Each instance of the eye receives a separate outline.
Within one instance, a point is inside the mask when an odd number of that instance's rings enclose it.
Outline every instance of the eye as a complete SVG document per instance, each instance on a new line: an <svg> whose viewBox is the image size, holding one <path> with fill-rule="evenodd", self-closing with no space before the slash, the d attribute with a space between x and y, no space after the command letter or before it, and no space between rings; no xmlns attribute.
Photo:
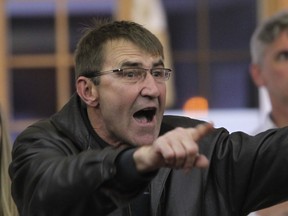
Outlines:
<svg viewBox="0 0 288 216"><path fill-rule="evenodd" d="M153 69L151 72L152 76L156 78L162 78L164 75L164 70L160 68L158 69Z"/></svg>
<svg viewBox="0 0 288 216"><path fill-rule="evenodd" d="M136 70L130 69L123 69L123 77L132 78L136 76L137 75L135 71Z"/></svg>
<svg viewBox="0 0 288 216"><path fill-rule="evenodd" d="M277 56L277 60L280 61L287 61L288 59L288 51L281 51Z"/></svg>
<svg viewBox="0 0 288 216"><path fill-rule="evenodd" d="M129 80L137 80L141 75L141 71L140 71L136 68L125 68L127 69L123 69L122 76L124 79Z"/></svg>

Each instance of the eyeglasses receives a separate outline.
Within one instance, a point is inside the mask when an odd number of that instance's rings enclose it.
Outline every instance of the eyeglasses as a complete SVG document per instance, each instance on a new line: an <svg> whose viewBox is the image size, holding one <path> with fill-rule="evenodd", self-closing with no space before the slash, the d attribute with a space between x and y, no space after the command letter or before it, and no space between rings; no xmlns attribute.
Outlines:
<svg viewBox="0 0 288 216"><path fill-rule="evenodd" d="M87 72L81 75L88 78L92 78L113 73L117 74L122 79L125 81L132 82L136 82L145 79L147 75L147 72L151 72L150 73L156 81L160 82L164 82L168 80L170 78L172 71L171 69L163 68L154 68L150 69L140 68L125 68L121 69L116 69L108 71L96 72Z"/></svg>

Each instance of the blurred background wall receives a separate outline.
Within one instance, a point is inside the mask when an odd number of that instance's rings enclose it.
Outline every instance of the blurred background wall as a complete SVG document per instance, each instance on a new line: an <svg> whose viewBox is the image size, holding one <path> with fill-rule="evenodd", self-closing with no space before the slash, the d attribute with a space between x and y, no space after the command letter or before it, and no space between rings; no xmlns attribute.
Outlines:
<svg viewBox="0 0 288 216"><path fill-rule="evenodd" d="M38 0L0 0L0 104L9 121L9 126L14 137L28 125L39 119L45 118L60 109L74 92L73 52L77 42L81 35L81 29L91 22L92 18L129 19L139 22L155 33L162 41L166 48L166 64L174 70L173 79L168 83L167 113L194 115L192 110L188 113L183 111L184 106L189 99L196 97L204 99L205 103L205 115L199 116L214 121L220 126L226 126L234 130L240 129L249 131L248 121L256 125L259 117L263 111L269 109L264 93L258 91L251 81L248 69L250 60L249 49L249 41L252 33L257 23L264 18L288 6L287 0L155 0Z"/></svg>

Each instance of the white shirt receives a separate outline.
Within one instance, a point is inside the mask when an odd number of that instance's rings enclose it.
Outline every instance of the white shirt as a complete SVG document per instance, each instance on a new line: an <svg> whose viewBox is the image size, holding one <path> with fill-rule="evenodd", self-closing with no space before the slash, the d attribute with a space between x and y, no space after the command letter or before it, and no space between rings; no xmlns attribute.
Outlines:
<svg viewBox="0 0 288 216"><path fill-rule="evenodd" d="M277 127L273 121L271 117L271 114L270 113L266 115L266 116L258 127L253 131L252 132L252 133L250 134L255 135L261 132L268 130L268 129L277 128Z"/></svg>

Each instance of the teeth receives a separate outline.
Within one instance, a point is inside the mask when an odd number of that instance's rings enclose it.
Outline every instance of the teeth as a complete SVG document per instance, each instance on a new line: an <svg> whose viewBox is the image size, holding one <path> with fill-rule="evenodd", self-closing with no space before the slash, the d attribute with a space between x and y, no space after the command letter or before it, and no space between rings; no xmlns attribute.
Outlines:
<svg viewBox="0 0 288 216"><path fill-rule="evenodd" d="M134 116L134 117L138 122L143 123L151 122L152 121L154 116L156 112L156 110L152 108L147 108L142 110L141 110L135 113Z"/></svg>

